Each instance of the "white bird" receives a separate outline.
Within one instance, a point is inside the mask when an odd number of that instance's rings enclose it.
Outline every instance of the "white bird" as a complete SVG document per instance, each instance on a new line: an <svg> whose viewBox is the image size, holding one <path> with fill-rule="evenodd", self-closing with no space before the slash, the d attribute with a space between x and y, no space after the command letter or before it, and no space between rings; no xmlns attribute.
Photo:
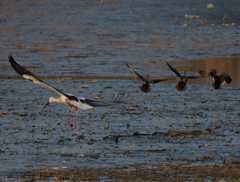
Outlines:
<svg viewBox="0 0 240 182"><path fill-rule="evenodd" d="M18 64L10 54L9 59L9 61L14 70L24 78L29 80L35 83L45 87L60 95L61 96L57 99L52 97L50 97L48 102L44 107L44 108L49 105L49 104L54 102L59 103L61 103L67 106L71 106L71 112L69 118L67 122L68 126L70 125L70 118L73 110L75 107L77 111L76 115L75 124L75 130L77 127L76 125L79 109L85 110L92 109L94 105L95 106L102 106L100 102L101 101L96 100L83 98L79 98L71 94L67 93L65 93L55 88L44 82L35 75Z"/></svg>

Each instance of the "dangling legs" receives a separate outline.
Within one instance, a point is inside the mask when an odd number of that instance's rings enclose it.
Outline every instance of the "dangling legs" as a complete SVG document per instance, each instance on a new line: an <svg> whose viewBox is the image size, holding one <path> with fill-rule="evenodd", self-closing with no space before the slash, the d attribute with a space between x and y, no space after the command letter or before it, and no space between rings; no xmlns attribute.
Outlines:
<svg viewBox="0 0 240 182"><path fill-rule="evenodd" d="M77 109L76 117L75 122L75 129L77 129L77 125L76 125L78 113L79 109Z"/></svg>
<svg viewBox="0 0 240 182"><path fill-rule="evenodd" d="M71 112L69 118L67 122L68 126L70 125L70 119L72 112L74 108L75 107L71 107Z"/></svg>

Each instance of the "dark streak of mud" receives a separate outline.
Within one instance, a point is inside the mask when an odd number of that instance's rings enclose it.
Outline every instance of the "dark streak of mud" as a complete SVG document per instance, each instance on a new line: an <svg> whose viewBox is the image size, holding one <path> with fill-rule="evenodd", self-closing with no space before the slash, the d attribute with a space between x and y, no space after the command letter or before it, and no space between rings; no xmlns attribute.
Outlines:
<svg viewBox="0 0 240 182"><path fill-rule="evenodd" d="M120 141L119 140L119 138L138 137L136 136L147 136L162 135L166 137L166 136L177 137L197 136L202 135L221 135L222 137L222 134L215 132L213 132L213 129L208 128L203 131L197 130L190 131L184 130L173 130L166 132L159 132L157 131L151 134L144 134L137 132L131 135L112 135L104 137L103 140L112 139L116 142Z"/></svg>

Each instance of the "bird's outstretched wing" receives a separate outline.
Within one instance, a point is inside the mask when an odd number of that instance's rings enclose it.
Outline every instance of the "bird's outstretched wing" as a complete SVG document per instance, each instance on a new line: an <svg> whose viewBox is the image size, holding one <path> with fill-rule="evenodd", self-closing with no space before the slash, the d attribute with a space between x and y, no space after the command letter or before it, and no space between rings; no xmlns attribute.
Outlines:
<svg viewBox="0 0 240 182"><path fill-rule="evenodd" d="M166 62L168 66L177 76L178 77L181 79L182 79L182 77L180 73L174 68L166 61Z"/></svg>
<svg viewBox="0 0 240 182"><path fill-rule="evenodd" d="M127 63L125 63L128 68L140 78L143 83L146 83L146 80L142 77L144 76L142 76L131 68Z"/></svg>
<svg viewBox="0 0 240 182"><path fill-rule="evenodd" d="M188 76L185 78L190 79L197 79L201 77L197 76Z"/></svg>
<svg viewBox="0 0 240 182"><path fill-rule="evenodd" d="M9 61L14 70L20 75L24 78L29 80L44 87L48 88L54 92L60 95L63 95L67 97L69 96L67 95L61 91L51 86L44 82L35 75L18 64L10 54L9 57Z"/></svg>
<svg viewBox="0 0 240 182"><path fill-rule="evenodd" d="M118 102L112 101L114 102L108 101L101 101L93 99L89 99L81 97L80 99L79 97L77 102L73 100L68 101L71 105L75 105L74 106L84 110L91 109L94 107L101 107L110 106L115 104Z"/></svg>
<svg viewBox="0 0 240 182"><path fill-rule="evenodd" d="M172 78L168 79L159 79L151 80L152 85L153 84L161 82L175 79L176 78Z"/></svg>
<svg viewBox="0 0 240 182"><path fill-rule="evenodd" d="M228 84L231 83L232 79L227 73L223 72L221 75L221 79L222 77Z"/></svg>
<svg viewBox="0 0 240 182"><path fill-rule="evenodd" d="M217 73L216 69L212 69L208 72L200 70L198 71L200 75L204 77L209 76L214 77L212 78L217 77ZM232 78L225 72L224 72L220 75L220 79L221 83L225 81L229 84L230 82L231 84Z"/></svg>

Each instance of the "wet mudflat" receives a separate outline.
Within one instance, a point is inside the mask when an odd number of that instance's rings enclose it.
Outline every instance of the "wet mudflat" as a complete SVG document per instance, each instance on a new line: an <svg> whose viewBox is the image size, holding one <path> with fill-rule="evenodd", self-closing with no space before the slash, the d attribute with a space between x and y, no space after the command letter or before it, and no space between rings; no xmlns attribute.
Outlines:
<svg viewBox="0 0 240 182"><path fill-rule="evenodd" d="M240 130L239 109L240 105L239 90L239 14L238 1L212 1L216 8L210 9L206 8L208 1L197 2L187 1L182 2L170 1L166 2L144 1L51 1L35 1L30 3L26 1L9 1L0 3L1 44L0 63L1 92L0 103L0 157L1 161L0 180L90 180L94 181L103 180L212 180L216 179L235 180L240 178L240 167L239 144ZM80 111L77 130L66 125L71 108L58 104L52 104L48 108L42 109L50 96L58 97L47 89L19 78L6 59L10 53L16 60L48 83L66 92L89 98L98 97L102 100L111 100L113 95L125 91L129 97L108 107L97 107L93 110ZM139 88L141 84L135 75L131 73L124 63L126 62L141 74L161 78L171 78L176 77L166 65L165 60L176 67L180 72L185 70L190 74L198 75L197 71L215 68L220 72L225 71L231 75L233 82L219 90L212 90L210 77L189 81L187 91L177 93L175 86L177 79L153 85L150 93L141 93ZM74 111L71 121L74 125ZM81 87L88 84L88 88Z"/></svg>

